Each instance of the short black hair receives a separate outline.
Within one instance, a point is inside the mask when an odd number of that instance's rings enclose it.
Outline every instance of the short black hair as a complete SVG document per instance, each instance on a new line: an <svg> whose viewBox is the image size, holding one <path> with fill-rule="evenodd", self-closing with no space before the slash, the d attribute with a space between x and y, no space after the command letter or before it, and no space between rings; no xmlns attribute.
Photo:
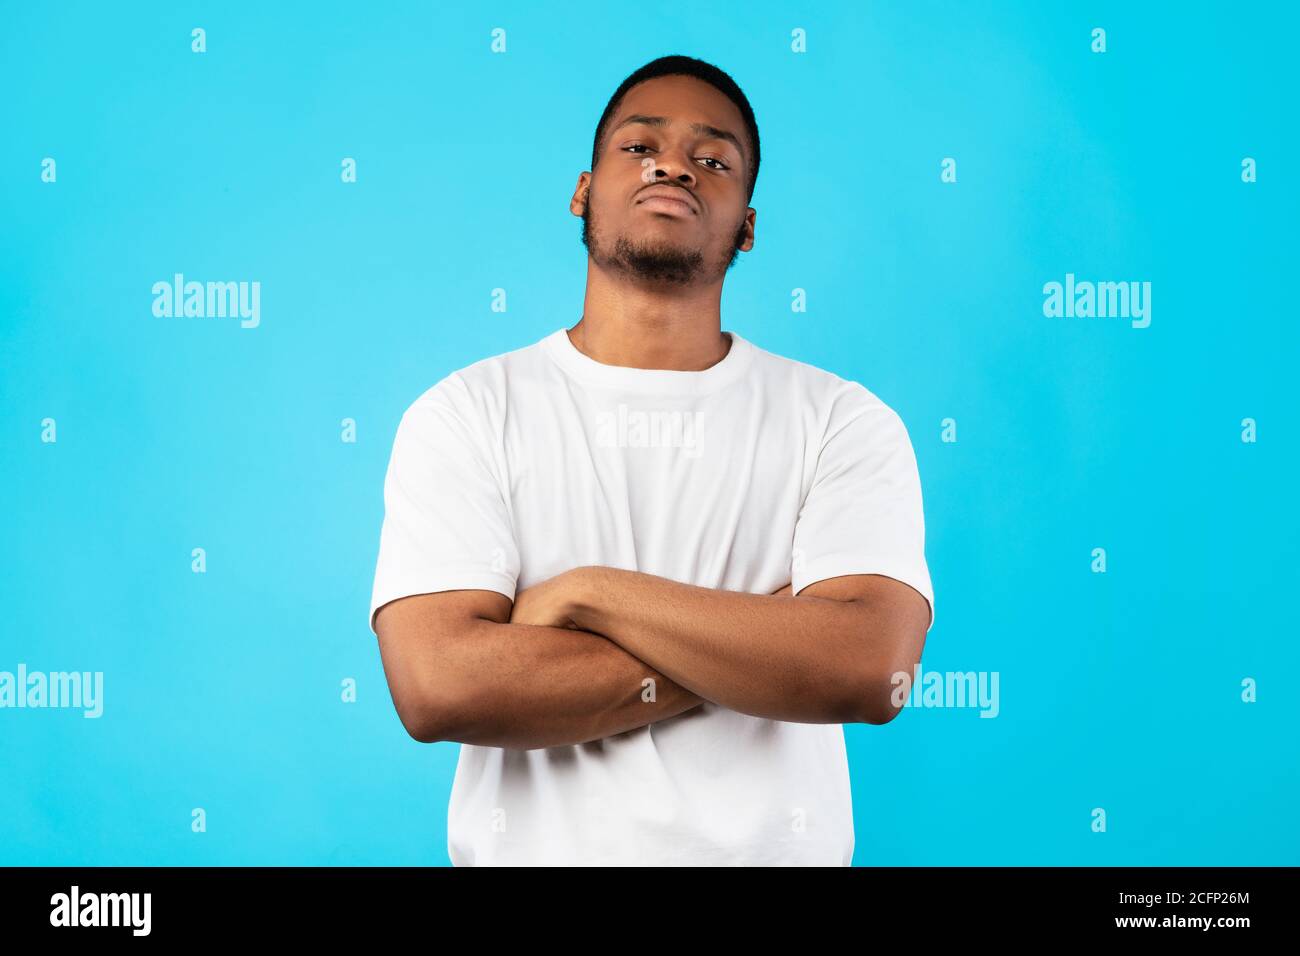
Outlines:
<svg viewBox="0 0 1300 956"><path fill-rule="evenodd" d="M747 129L752 152L749 162L747 189L747 201L752 199L760 161L759 136L753 111L746 96L728 74L715 66L699 59L680 55L669 55L653 60L632 73L622 82L609 101L597 125L593 146L592 171L596 168L607 126L625 95L633 87L652 78L675 75L691 76L710 84L725 95L737 106Z"/></svg>

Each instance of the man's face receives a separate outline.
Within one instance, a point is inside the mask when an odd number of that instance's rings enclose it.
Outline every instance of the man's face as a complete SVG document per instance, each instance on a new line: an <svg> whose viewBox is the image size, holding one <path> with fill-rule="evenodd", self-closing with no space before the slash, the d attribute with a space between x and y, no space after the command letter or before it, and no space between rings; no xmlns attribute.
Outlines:
<svg viewBox="0 0 1300 956"><path fill-rule="evenodd" d="M735 104L712 86L689 76L668 76L642 82L627 93L607 127L594 173L582 173L570 209L583 218L582 241L599 266L639 282L679 285L719 281L741 252L752 248L755 210L747 207L746 189L751 148L743 120ZM731 133L738 143L718 133ZM668 197L678 197L682 202L667 202Z"/></svg>

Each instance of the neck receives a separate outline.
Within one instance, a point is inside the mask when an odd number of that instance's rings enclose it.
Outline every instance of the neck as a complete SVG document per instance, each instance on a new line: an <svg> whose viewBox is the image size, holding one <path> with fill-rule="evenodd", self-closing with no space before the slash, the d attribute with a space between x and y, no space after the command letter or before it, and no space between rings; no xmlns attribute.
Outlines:
<svg viewBox="0 0 1300 956"><path fill-rule="evenodd" d="M575 348L602 364L647 369L701 371L718 363L727 355L731 340L722 334L719 305L721 282L696 289L655 289L615 282L593 263L589 269L583 316L576 326L567 332Z"/></svg>

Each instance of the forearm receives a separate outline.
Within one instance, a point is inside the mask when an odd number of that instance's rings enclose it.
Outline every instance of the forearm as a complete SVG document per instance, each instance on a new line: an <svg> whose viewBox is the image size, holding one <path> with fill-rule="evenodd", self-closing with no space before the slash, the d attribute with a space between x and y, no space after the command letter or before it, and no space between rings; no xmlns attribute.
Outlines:
<svg viewBox="0 0 1300 956"><path fill-rule="evenodd" d="M599 739L673 717L705 701L605 637L580 630L479 620L441 648L437 661L430 664L441 672L449 701L440 710L437 739L486 746L523 749L568 745Z"/></svg>
<svg viewBox="0 0 1300 956"><path fill-rule="evenodd" d="M870 709L868 701L880 695L863 690L889 678L892 663L886 645L875 652L863 638L873 625L871 608L861 603L792 595L787 591L770 595L722 591L688 585L645 574L609 568L583 568L571 618L577 626L602 635L694 693L738 712L786 721L819 723L860 721Z"/></svg>

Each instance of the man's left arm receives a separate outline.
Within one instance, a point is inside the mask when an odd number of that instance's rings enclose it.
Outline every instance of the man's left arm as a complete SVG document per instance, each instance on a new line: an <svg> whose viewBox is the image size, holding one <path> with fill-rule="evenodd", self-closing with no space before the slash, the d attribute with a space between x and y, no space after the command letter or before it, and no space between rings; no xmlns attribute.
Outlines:
<svg viewBox="0 0 1300 956"><path fill-rule="evenodd" d="M812 723L887 722L901 709L894 704L897 673L910 677L922 651L931 616L927 599L907 584L880 574L852 574L817 581L794 596L787 587L772 595L724 591L690 585L639 572L603 567L580 567L520 592L511 621L546 626L571 626L601 634L700 697L739 712L777 720Z"/></svg>

